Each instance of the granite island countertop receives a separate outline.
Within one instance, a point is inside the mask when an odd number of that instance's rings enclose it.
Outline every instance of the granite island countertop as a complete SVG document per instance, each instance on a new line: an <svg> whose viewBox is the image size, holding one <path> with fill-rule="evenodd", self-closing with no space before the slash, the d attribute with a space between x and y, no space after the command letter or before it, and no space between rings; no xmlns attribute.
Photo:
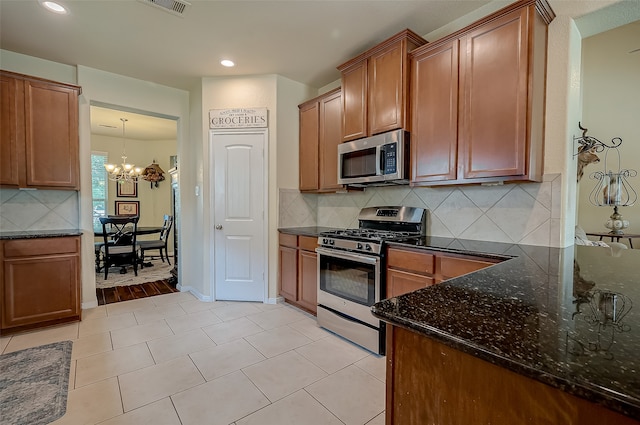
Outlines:
<svg viewBox="0 0 640 425"><path fill-rule="evenodd" d="M0 240L24 239L45 238L57 237L72 236L78 236L82 235L82 231L75 229L62 229L60 230L42 230L20 231L0 231Z"/></svg>
<svg viewBox="0 0 640 425"><path fill-rule="evenodd" d="M328 231L335 230L336 228L329 227L315 226L309 226L307 227L289 227L279 228L278 231L282 233L301 236L317 237L320 233Z"/></svg>
<svg viewBox="0 0 640 425"><path fill-rule="evenodd" d="M432 249L510 259L485 269L407 294L379 302L371 308L374 315L384 321L416 332L464 352L601 405L635 419L640 419L640 250L629 249L614 253L610 248L581 246L557 248L427 237L388 244L423 249Z"/></svg>

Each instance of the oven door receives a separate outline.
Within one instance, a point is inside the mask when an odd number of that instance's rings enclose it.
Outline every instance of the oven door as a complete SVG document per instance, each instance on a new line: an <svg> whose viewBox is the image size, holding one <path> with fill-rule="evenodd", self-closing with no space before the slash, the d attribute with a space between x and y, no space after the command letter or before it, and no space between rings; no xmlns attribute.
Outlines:
<svg viewBox="0 0 640 425"><path fill-rule="evenodd" d="M381 266L380 257L366 255L344 251L321 248L316 249L318 256L318 304L329 308L368 324L377 328L381 322L371 314L371 306L380 300L380 280Z"/></svg>

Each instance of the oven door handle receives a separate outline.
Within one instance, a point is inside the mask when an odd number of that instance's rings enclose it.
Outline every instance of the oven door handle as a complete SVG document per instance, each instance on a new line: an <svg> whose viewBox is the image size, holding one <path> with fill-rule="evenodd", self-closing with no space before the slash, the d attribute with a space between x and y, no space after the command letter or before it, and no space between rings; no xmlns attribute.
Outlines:
<svg viewBox="0 0 640 425"><path fill-rule="evenodd" d="M320 247L315 250L318 254L327 256L332 257L355 261L367 264L376 265L379 261L379 257L368 256L351 253L323 248Z"/></svg>

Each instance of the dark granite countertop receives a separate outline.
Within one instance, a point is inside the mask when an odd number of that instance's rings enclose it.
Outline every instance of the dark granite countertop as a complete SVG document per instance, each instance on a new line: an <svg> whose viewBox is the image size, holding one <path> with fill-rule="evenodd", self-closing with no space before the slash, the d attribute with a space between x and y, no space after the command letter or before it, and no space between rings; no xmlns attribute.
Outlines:
<svg viewBox="0 0 640 425"><path fill-rule="evenodd" d="M426 237L392 244L417 248L495 256L513 257L494 266L426 288L377 303L372 308L373 314L386 322L412 330L452 347L606 407L636 419L640 419L640 249L630 249L614 252L609 248L584 246L556 248Z"/></svg>
<svg viewBox="0 0 640 425"><path fill-rule="evenodd" d="M82 235L82 231L75 229L63 229L61 230L44 230L22 231L0 231L0 240L23 239L46 238L54 237L73 236L78 236Z"/></svg>
<svg viewBox="0 0 640 425"><path fill-rule="evenodd" d="M300 227L278 228L279 232L287 234L305 236L316 237L322 232L328 231L335 230L335 228L328 227L312 226L307 227Z"/></svg>

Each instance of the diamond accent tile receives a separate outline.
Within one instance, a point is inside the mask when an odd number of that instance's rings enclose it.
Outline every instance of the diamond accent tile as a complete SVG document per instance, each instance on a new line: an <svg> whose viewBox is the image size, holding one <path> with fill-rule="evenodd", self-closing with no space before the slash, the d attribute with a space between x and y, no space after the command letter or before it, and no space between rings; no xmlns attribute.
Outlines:
<svg viewBox="0 0 640 425"><path fill-rule="evenodd" d="M434 211L435 214L450 231L456 237L460 236L462 232L475 222L482 214L482 211L460 191L456 190Z"/></svg>
<svg viewBox="0 0 640 425"><path fill-rule="evenodd" d="M523 183L518 186L523 189L533 197L540 203L547 208L551 210L552 206L552 182L546 182L542 183Z"/></svg>
<svg viewBox="0 0 640 425"><path fill-rule="evenodd" d="M550 211L538 202L530 195L520 187L516 187L506 196L487 212L487 216L511 238L514 242L519 242L528 234L550 218Z"/></svg>
<svg viewBox="0 0 640 425"><path fill-rule="evenodd" d="M486 211L494 205L511 190L514 186L498 185L500 186L465 186L460 189L464 194L468 198L479 208L483 211Z"/></svg>
<svg viewBox="0 0 640 425"><path fill-rule="evenodd" d="M382 198L385 202L385 205L391 206L402 205L406 205L402 202L410 192L412 190L407 186L403 186L399 187L381 187L376 189L378 193Z"/></svg>
<svg viewBox="0 0 640 425"><path fill-rule="evenodd" d="M454 189L449 187L436 187L432 188L428 187L421 187L417 188L414 188L413 191L424 203L430 210L434 210L452 193Z"/></svg>
<svg viewBox="0 0 640 425"><path fill-rule="evenodd" d="M482 216L462 233L459 237L466 239L485 241L503 242L508 243L513 242L498 226L485 216Z"/></svg>

